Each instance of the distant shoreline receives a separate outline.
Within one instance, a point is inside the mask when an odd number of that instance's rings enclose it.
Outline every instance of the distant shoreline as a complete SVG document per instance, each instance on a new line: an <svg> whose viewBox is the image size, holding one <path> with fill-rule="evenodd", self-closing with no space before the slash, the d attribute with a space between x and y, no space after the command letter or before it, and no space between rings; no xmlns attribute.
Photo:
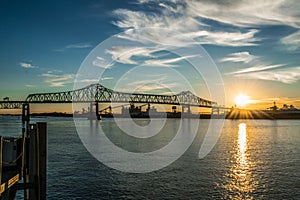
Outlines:
<svg viewBox="0 0 300 200"><path fill-rule="evenodd" d="M269 120L284 119L299 120L300 118L300 112L293 113L287 112L273 112L257 111L239 110L237 111L232 111L228 113L225 115L213 115L214 119L222 118L234 120L243 119L256 119L260 120L269 119ZM50 113L34 113L30 114L30 116L35 117L50 117L48 116L55 117L74 117L74 115L75 114L67 113L56 112L52 112ZM185 113L184 118L193 118L193 119L197 118L204 119L211 119L212 115L208 114L186 114ZM116 114L100 114L101 118L129 118L129 117L128 115ZM176 115L163 115L151 116L151 118L181 118L181 113L177 113ZM131 115L130 117L132 118L149 118L149 116L141 115ZM21 116L21 114L0 114L0 116ZM88 118L90 117L86 114L82 115L75 115L77 117Z"/></svg>
<svg viewBox="0 0 300 200"><path fill-rule="evenodd" d="M73 117L73 114L69 113L65 113L56 112L52 113L32 113L29 115L34 117L37 116L46 116L61 117ZM0 116L23 116L20 114L0 114Z"/></svg>

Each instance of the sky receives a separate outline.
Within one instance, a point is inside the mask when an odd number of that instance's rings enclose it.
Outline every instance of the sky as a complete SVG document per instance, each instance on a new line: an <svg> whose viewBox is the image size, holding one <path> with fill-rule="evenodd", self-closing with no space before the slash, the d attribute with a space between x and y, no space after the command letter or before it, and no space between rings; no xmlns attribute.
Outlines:
<svg viewBox="0 0 300 200"><path fill-rule="evenodd" d="M106 87L127 92L133 91L142 93L173 94L185 90L192 90L197 96L218 101L230 106L235 105L234 98L241 93L250 97L247 107L264 109L271 106L275 100L280 107L285 103L300 107L300 1L294 0L222 0L203 0L199 1L187 0L132 0L126 1L118 0L106 1L102 0L26 1L14 1L2 0L0 8L0 98L9 97L13 100L24 100L29 93L62 91L74 89L74 81L86 85L98 82ZM213 85L216 77L214 67L220 74L222 81L214 84L222 84L226 95L224 102L213 94ZM83 76L77 72L91 64L90 76ZM200 67L201 74L195 68Z"/></svg>

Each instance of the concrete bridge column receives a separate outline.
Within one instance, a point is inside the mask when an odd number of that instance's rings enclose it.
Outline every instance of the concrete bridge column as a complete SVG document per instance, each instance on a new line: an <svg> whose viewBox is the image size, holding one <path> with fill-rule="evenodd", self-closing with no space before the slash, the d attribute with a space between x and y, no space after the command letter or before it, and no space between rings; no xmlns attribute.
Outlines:
<svg viewBox="0 0 300 200"><path fill-rule="evenodd" d="M95 102L95 107L96 111L95 109L97 119L99 120L100 118L99 107L99 103L97 102Z"/></svg>
<svg viewBox="0 0 300 200"><path fill-rule="evenodd" d="M190 114L191 112L190 105L182 105L182 114L186 113ZM187 107L187 112L185 112L185 111Z"/></svg>
<svg viewBox="0 0 300 200"><path fill-rule="evenodd" d="M219 115L220 113L220 108L213 107L212 110L212 114L211 112L212 115L215 114Z"/></svg>
<svg viewBox="0 0 300 200"><path fill-rule="evenodd" d="M89 111L89 115L91 118L93 111L93 102L90 102Z"/></svg>
<svg viewBox="0 0 300 200"><path fill-rule="evenodd" d="M98 102L90 102L89 110L89 114L88 118L91 120L99 119L100 118L99 111L99 107ZM95 109L94 111L94 107L95 105Z"/></svg>

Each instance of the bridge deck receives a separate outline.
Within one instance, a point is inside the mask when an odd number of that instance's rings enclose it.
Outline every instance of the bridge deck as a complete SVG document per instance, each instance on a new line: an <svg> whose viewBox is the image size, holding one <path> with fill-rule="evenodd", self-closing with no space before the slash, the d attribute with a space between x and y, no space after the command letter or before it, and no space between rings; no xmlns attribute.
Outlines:
<svg viewBox="0 0 300 200"><path fill-rule="evenodd" d="M0 109L21 109L23 104L27 103L32 104L62 103L87 103L91 102L104 103L141 103L158 104L181 105L185 105L210 108L217 107L217 103L212 101L201 98L195 95L189 91L184 91L175 95L166 95L150 94L128 93L114 91L103 86L99 84L93 84L86 87L80 89L69 91L62 92L44 93L32 94L28 95L25 101L0 101Z"/></svg>

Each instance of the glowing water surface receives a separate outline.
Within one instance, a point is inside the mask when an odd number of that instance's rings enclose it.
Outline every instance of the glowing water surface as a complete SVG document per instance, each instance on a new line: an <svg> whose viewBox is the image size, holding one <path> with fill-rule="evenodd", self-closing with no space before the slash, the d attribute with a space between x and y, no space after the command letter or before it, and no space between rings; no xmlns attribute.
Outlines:
<svg viewBox="0 0 300 200"><path fill-rule="evenodd" d="M227 120L217 144L207 157L203 159L198 159L199 150L202 143L209 120L201 120L199 130L193 143L181 158L162 170L144 174L133 174L121 172L111 169L99 162L87 152L76 133L73 120L69 118L58 118L50 117L46 118L34 118L33 121L48 121L48 166L47 199L182 199L300 199L299 185L300 181L300 121L292 120ZM115 143L135 152L151 150L161 147L173 138L173 133L177 126L177 120L167 120L167 128L151 141L151 145L145 141L133 140L119 132L111 119L106 119L97 124L109 131L109 138ZM18 135L21 129L20 118L0 116L0 135ZM146 124L145 119L140 119L139 124ZM18 193L18 199L23 195ZM192 118L190 123L194 123Z"/></svg>

